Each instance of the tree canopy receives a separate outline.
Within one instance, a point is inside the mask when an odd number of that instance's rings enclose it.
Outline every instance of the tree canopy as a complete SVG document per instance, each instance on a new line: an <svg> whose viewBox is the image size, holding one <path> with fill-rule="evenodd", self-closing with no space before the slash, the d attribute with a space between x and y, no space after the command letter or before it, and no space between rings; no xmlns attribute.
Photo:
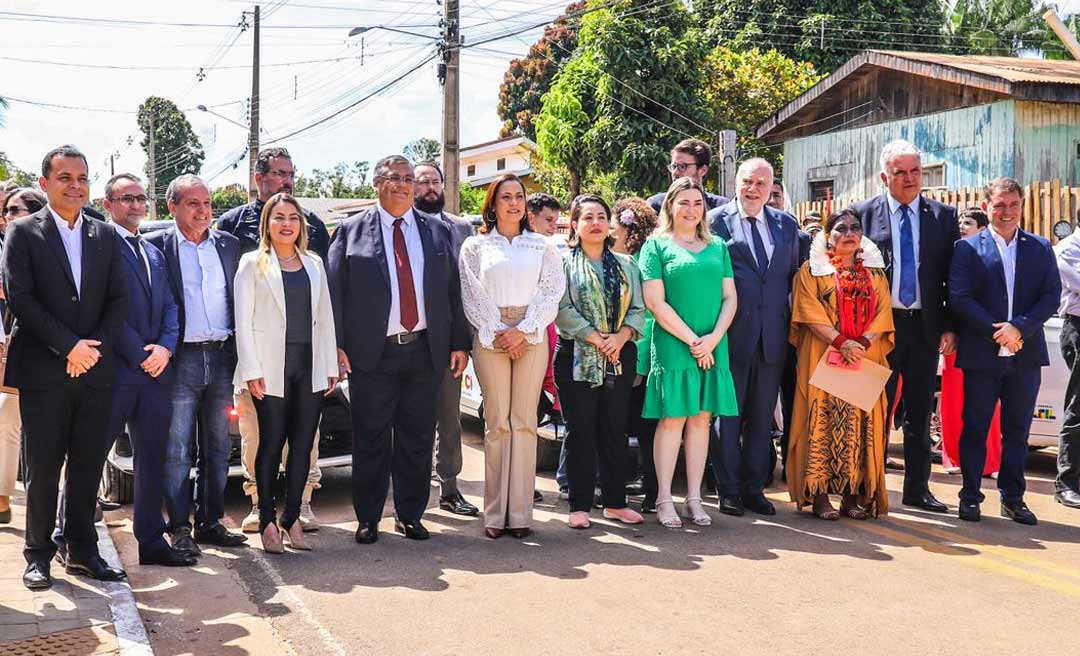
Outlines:
<svg viewBox="0 0 1080 656"><path fill-rule="evenodd" d="M144 171L149 177L153 169L158 214L163 216L168 213L164 193L171 181L182 174L196 174L200 171L205 155L202 145L187 119L172 101L151 95L140 105L137 116L137 122L144 135L140 144L146 153L147 161ZM155 158L150 158L150 130L152 118L155 141Z"/></svg>
<svg viewBox="0 0 1080 656"><path fill-rule="evenodd" d="M440 142L436 140L428 138L420 138L406 144L403 149L402 154L414 164L414 165L424 161L438 161L441 157L441 153L442 147Z"/></svg>
<svg viewBox="0 0 1080 656"><path fill-rule="evenodd" d="M368 180L370 165L369 161L358 161L350 165L344 162L339 163L329 170L313 169L310 176L301 174L295 181L295 195L300 197L347 198L375 198L375 190Z"/></svg>

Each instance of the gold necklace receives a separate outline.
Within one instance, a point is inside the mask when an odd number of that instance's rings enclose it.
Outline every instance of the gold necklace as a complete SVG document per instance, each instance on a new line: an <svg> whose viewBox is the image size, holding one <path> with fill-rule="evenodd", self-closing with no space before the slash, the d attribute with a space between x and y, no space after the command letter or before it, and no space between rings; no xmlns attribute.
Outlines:
<svg viewBox="0 0 1080 656"><path fill-rule="evenodd" d="M293 261L297 259L299 255L296 253L292 256L288 258L283 258L275 253L280 263L288 263Z"/></svg>

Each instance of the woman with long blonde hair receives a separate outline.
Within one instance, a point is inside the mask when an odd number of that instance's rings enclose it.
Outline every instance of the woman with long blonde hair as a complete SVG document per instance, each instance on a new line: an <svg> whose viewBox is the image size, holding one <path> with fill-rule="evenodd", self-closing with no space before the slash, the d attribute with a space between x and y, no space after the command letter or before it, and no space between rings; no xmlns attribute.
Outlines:
<svg viewBox="0 0 1080 656"><path fill-rule="evenodd" d="M260 435L255 461L262 543L267 552L280 553L284 550L282 530L293 549L309 550L298 520L303 490L310 465L310 453L321 413L322 397L333 390L337 382L336 334L327 278L320 258L307 252L307 224L300 204L291 194L279 193L267 200L261 215L259 248L241 258L235 281L235 318L238 361L233 384L248 388L255 406ZM274 498L274 487L286 442L290 453L286 466L286 497L279 527Z"/></svg>

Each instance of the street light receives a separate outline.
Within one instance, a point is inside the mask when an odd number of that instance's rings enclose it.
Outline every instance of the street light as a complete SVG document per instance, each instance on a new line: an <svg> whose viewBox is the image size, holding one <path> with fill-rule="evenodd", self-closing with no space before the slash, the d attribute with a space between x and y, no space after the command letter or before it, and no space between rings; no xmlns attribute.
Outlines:
<svg viewBox="0 0 1080 656"><path fill-rule="evenodd" d="M209 109L204 105L200 104L195 107L200 111L208 113L237 126L245 130L249 130L250 127L242 124L219 113Z"/></svg>
<svg viewBox="0 0 1080 656"><path fill-rule="evenodd" d="M365 33L370 31L379 29L387 31L394 32L411 36L435 40L441 39L441 36L433 36L404 30L393 27L381 25L369 26L354 27L347 36L351 37Z"/></svg>

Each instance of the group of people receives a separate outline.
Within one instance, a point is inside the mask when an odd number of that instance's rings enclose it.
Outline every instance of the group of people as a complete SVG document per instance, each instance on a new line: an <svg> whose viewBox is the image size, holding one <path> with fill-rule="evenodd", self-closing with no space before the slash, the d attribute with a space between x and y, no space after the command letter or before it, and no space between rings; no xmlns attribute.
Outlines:
<svg viewBox="0 0 1080 656"><path fill-rule="evenodd" d="M45 155L38 190L5 190L2 274L10 329L0 417L0 493L11 495L14 476L10 450L23 431L27 512L25 585L48 588L53 556L70 571L110 581L126 576L99 557L92 517L102 467L114 438L127 427L134 447L134 529L142 565L189 566L201 555L199 544L239 547L248 539L222 525L230 452L228 413L234 403L240 415L242 462L253 510L240 529L259 533L266 552L312 549L303 533L318 526L309 501L319 484L318 433L323 399L347 378L353 431L352 491L359 544L375 543L392 479L395 530L411 540L430 537L422 521L433 476L440 484L439 507L461 515L481 514L457 489L461 469L460 378L471 356L484 399L484 532L490 539L531 534L539 397L552 390L568 427L563 464L571 529L588 529L597 488L605 519L638 525L649 512L666 528L712 523L700 493L709 468L725 515L776 514L764 492L774 473L773 429L783 428L783 465L791 501L822 519L868 519L888 512L885 444L899 405L904 435L903 504L938 513L949 509L930 493L930 421L939 353L963 372L962 427L953 459L963 472L960 519L978 521L988 446L1000 441L1001 514L1025 524L1037 523L1023 499L1026 444L1042 367L1048 363L1042 327L1064 297L1080 317L1080 237L1062 242L1058 263L1046 239L1019 229L1024 189L1007 177L987 183L985 214L964 213L921 196L921 154L904 140L888 143L881 155L883 195L822 218L812 235L783 209L783 191L766 160L742 162L731 201L704 191L712 151L704 142L686 139L671 150L671 187L648 200L580 195L570 205L566 256L551 238L562 206L548 194L528 194L523 180L505 173L488 186L478 227L446 213L439 165L386 156L374 166L375 206L342 222L333 234L292 195L295 171L288 151L274 147L258 154L256 200L223 215L215 228L208 185L194 174L175 178L165 195L175 226L142 236L148 194L136 175L116 174L105 186L106 223L89 215L87 158L71 145ZM868 410L809 382L821 367L858 368L866 362L892 370L888 382ZM641 444L644 496L639 513L627 503L628 434ZM1058 500L1079 507L1073 449L1064 448ZM680 450L684 451L687 491L680 511L671 490ZM1071 382L1070 430L1078 432L1080 400ZM286 484L283 499L274 490L282 467ZM1001 437L986 438L998 412ZM58 518L58 489L67 462ZM978 224L960 238L966 220Z"/></svg>

